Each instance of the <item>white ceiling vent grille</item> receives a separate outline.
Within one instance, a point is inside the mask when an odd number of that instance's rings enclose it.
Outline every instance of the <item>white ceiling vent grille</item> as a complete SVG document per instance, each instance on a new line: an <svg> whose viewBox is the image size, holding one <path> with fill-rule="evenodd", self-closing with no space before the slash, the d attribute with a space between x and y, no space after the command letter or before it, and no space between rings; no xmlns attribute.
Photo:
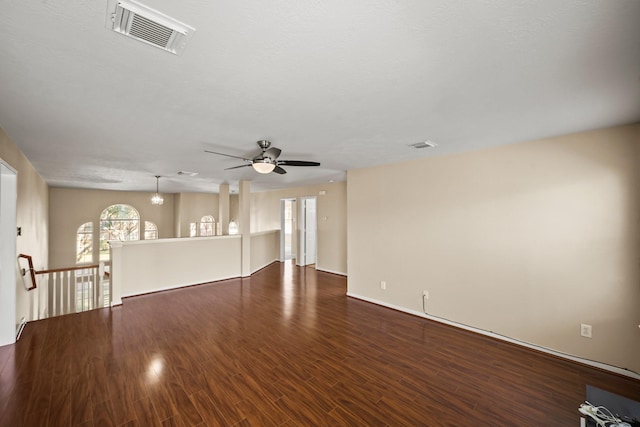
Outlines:
<svg viewBox="0 0 640 427"><path fill-rule="evenodd" d="M105 24L107 28L125 35L175 54L180 54L184 48L187 41L192 35L195 29L168 16L132 0L108 0L107 16Z"/></svg>

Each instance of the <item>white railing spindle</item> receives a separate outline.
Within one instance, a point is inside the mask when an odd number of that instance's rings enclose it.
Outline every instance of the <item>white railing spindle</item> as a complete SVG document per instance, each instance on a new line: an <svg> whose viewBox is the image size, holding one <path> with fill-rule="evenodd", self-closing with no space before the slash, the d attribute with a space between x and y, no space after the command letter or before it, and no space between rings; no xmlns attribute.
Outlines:
<svg viewBox="0 0 640 427"><path fill-rule="evenodd" d="M111 300L110 294L105 297L105 293L110 291L108 275L106 276L104 262L98 265L37 271L30 266L29 270L23 269L23 275L30 272L34 286L27 288L27 291L35 291L29 295L29 306L30 320L36 320L54 316L100 308L108 307ZM31 264L30 256L20 255L24 258L28 258Z"/></svg>

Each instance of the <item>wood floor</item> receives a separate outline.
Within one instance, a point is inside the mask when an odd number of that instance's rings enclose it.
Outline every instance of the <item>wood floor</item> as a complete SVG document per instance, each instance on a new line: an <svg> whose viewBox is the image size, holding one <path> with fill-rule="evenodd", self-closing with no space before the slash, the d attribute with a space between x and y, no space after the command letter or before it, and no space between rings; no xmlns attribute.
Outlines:
<svg viewBox="0 0 640 427"><path fill-rule="evenodd" d="M0 347L0 426L317 426L579 426L578 405L584 400L586 383L639 400L640 382L592 369L444 325L345 297L346 278L277 262L251 277L126 299L122 307L98 310L28 323L18 344Z"/></svg>

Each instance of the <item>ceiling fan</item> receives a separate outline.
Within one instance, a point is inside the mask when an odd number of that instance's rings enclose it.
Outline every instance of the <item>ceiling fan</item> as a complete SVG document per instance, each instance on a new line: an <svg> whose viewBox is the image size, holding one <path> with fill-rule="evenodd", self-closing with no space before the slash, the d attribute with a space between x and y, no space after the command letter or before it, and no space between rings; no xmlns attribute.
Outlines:
<svg viewBox="0 0 640 427"><path fill-rule="evenodd" d="M252 159L249 159L233 155L206 150L204 152L240 159L248 163L243 165L227 168L225 170L234 169L251 166L257 173L266 174L273 172L280 174L284 174L288 173L280 166L320 166L320 163L316 162L297 160L277 160L282 151L275 147L271 147L271 142L267 140L261 140L256 142L262 152Z"/></svg>

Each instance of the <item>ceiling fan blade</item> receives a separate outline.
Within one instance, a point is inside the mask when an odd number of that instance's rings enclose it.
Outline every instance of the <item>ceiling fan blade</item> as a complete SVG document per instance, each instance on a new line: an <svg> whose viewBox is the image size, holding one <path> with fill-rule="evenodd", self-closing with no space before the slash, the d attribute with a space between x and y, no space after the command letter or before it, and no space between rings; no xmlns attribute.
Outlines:
<svg viewBox="0 0 640 427"><path fill-rule="evenodd" d="M228 170L251 166L251 164L244 164L246 165L242 165L233 167L226 168L223 170Z"/></svg>
<svg viewBox="0 0 640 427"><path fill-rule="evenodd" d="M278 165L295 166L320 166L319 162L306 161L294 160L284 160L280 161L277 161Z"/></svg>
<svg viewBox="0 0 640 427"><path fill-rule="evenodd" d="M274 147L267 149L264 154L268 156L273 160L277 159L280 155L281 154L281 150L275 147Z"/></svg>
<svg viewBox="0 0 640 427"><path fill-rule="evenodd" d="M279 166L276 166L273 171L274 173L281 174L285 174L287 173L284 169Z"/></svg>
<svg viewBox="0 0 640 427"><path fill-rule="evenodd" d="M228 154L217 152L207 150L203 150L207 153L209 153L219 155L240 159L246 161L250 161L250 159L245 158L238 156Z"/></svg>

